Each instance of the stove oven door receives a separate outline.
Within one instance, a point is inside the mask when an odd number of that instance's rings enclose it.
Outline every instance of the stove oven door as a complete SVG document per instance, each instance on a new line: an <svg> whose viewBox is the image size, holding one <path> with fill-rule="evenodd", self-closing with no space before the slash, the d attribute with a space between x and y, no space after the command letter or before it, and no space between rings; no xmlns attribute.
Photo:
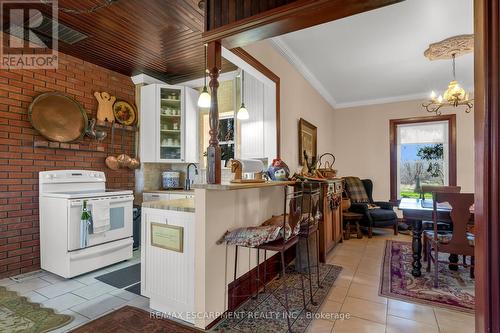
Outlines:
<svg viewBox="0 0 500 333"><path fill-rule="evenodd" d="M83 205L83 201L86 200L88 210L92 212L93 203L98 202L109 201L109 213L110 219L109 226L109 230L96 233L90 228L87 247L91 247L97 245L132 237L133 223L133 195L125 195L123 196L115 196L95 198L78 199L70 200L68 226L68 251L72 251L81 249L80 244L80 221Z"/></svg>

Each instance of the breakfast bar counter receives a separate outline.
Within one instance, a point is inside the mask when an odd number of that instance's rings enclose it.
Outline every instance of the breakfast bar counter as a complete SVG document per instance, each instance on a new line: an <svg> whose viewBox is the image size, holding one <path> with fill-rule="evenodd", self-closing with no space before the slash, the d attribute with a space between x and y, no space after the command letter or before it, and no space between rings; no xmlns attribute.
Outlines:
<svg viewBox="0 0 500 333"><path fill-rule="evenodd" d="M205 329L220 316L231 307L231 300L232 289L228 288L234 280L234 271L238 280L256 266L257 258L255 249L241 248L238 252L238 267L234 267L236 251L234 246L227 246L218 242L228 230L259 225L274 215L280 215L283 211L283 202L286 186L293 186L296 182L268 182L264 183L253 183L210 185L195 185L195 194L193 198L144 202L142 206L142 241L141 294L150 298L150 307L154 310L170 314L199 328Z"/></svg>
<svg viewBox="0 0 500 333"><path fill-rule="evenodd" d="M271 187L284 186L292 186L297 182L293 181L265 181L267 182L255 183L234 183L212 184L194 184L192 187L195 189L201 189L222 191L226 191L247 189L251 189Z"/></svg>
<svg viewBox="0 0 500 333"><path fill-rule="evenodd" d="M145 202L142 205L143 208L147 208L164 210L177 211L189 212L194 213L195 211L195 203L193 198L185 198L187 199L164 200L153 201Z"/></svg>

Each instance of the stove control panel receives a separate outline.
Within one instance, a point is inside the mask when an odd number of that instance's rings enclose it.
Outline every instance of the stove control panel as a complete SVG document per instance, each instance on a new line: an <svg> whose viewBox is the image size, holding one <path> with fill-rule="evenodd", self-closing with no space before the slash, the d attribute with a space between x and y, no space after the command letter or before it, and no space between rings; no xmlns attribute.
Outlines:
<svg viewBox="0 0 500 333"><path fill-rule="evenodd" d="M58 170L54 171L50 171L40 172L39 177L41 183L57 183L61 182L66 183L97 182L105 182L106 178L104 172L99 171L81 170Z"/></svg>

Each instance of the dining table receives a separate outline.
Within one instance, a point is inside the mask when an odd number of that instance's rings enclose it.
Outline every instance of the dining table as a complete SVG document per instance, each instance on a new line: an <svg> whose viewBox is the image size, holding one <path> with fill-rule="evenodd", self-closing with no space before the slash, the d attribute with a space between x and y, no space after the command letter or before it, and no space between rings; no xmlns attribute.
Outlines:
<svg viewBox="0 0 500 333"><path fill-rule="evenodd" d="M412 275L415 277L420 277L422 273L421 271L422 265L421 261L422 257L422 245L423 221L433 221L433 199L428 199L402 198L398 207L402 211L404 220L411 226L412 232L412 256L413 260L412 265ZM450 214L451 210L451 206L446 203L439 203L437 206L437 218L439 222L452 223ZM449 259L450 263L457 263L459 259L456 254L450 254ZM449 268L453 270L457 269L457 265L450 265Z"/></svg>

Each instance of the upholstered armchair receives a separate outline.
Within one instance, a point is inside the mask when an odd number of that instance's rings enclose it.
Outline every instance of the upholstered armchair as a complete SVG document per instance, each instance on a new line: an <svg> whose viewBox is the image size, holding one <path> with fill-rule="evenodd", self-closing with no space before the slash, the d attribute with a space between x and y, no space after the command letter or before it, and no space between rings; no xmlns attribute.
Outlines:
<svg viewBox="0 0 500 333"><path fill-rule="evenodd" d="M373 227L381 228L384 227L392 227L396 236L398 233L398 219L391 203L387 202L374 201L372 196L373 192L373 182L369 179L360 180L358 177L346 177L344 180L344 185L346 190L346 194L351 200L351 204L349 211L363 215L360 224L368 229L368 235L370 239L372 236L372 231ZM361 181L362 187L359 183L356 186L357 181ZM350 182L347 178L351 180Z"/></svg>

